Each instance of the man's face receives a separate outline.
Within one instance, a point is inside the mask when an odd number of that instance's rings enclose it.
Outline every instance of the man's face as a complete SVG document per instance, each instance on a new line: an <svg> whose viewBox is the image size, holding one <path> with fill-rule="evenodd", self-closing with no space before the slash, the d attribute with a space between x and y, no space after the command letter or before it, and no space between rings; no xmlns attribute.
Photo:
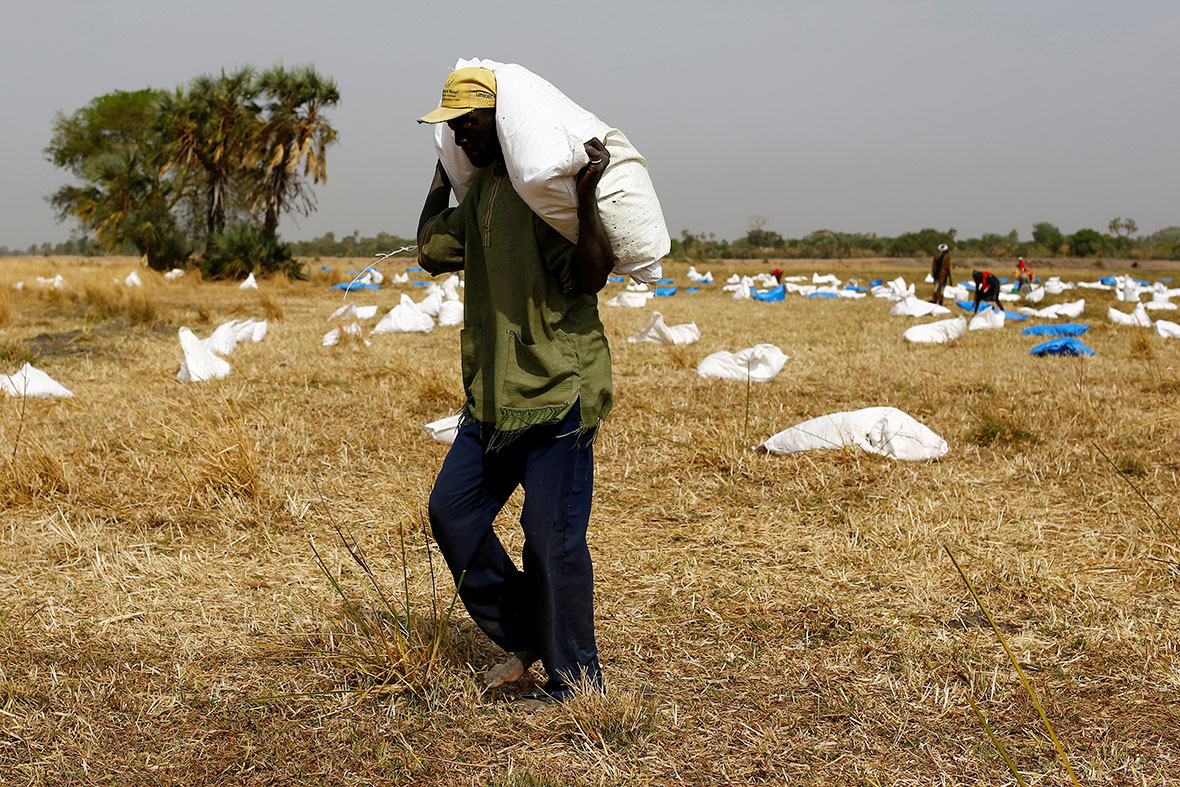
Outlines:
<svg viewBox="0 0 1180 787"><path fill-rule="evenodd" d="M474 110L447 123L454 133L456 143L468 157L474 167L480 168L490 165L501 158L501 149L497 134L494 107Z"/></svg>

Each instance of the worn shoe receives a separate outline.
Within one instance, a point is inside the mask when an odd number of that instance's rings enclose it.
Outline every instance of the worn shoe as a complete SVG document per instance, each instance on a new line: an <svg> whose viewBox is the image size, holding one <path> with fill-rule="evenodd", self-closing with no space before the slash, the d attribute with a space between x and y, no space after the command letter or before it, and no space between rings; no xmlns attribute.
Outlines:
<svg viewBox="0 0 1180 787"><path fill-rule="evenodd" d="M484 676L484 686L487 690L498 688L517 681L521 679L531 666L538 658L538 654L532 651L521 651L512 654L504 661L492 667Z"/></svg>

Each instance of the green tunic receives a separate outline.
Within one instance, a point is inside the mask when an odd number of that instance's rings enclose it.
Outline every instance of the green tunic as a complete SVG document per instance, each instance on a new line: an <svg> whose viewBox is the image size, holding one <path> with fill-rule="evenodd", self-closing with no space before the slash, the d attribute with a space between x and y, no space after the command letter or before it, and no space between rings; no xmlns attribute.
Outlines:
<svg viewBox="0 0 1180 787"><path fill-rule="evenodd" d="M502 163L479 169L470 189L458 207L443 211L425 225L419 239L419 263L430 272L464 269L465 287L465 326L461 332L462 373L467 400L465 414L494 429L488 450L504 445L530 426L558 422L579 402L582 433L593 434L613 404L609 349L597 308L597 296L574 292L572 266L575 246L539 218L517 194Z"/></svg>

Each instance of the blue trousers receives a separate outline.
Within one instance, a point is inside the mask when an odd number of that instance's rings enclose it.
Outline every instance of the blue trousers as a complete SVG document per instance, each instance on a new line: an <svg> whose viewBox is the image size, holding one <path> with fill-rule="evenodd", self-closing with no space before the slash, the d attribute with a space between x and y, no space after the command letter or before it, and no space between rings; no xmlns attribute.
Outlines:
<svg viewBox="0 0 1180 787"><path fill-rule="evenodd" d="M488 454L479 423L469 422L460 428L430 495L428 513L434 537L459 588L459 595L472 619L497 645L509 652L529 650L539 653L550 679L544 690L559 691L583 675L600 686L601 674L595 641L593 617L593 571L586 539L593 488L593 450L585 437L572 434L581 424L577 405L560 424L535 426L498 451ZM525 489L520 523L525 536L521 570L516 567L492 528L496 517L518 485Z"/></svg>

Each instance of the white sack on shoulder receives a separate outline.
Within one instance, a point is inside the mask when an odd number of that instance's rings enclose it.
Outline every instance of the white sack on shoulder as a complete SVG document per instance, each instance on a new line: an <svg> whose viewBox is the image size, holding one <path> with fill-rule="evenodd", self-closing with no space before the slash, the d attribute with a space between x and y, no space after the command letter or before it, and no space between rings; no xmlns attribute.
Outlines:
<svg viewBox="0 0 1180 787"><path fill-rule="evenodd" d="M628 338L629 343L648 342L677 345L684 345L694 343L701 338L701 333L695 323L691 323L669 326L665 324L663 316L660 312L653 312L652 318L647 326L636 335Z"/></svg>
<svg viewBox="0 0 1180 787"><path fill-rule="evenodd" d="M423 428L431 438L441 443L448 444L453 444L459 428L460 414L449 416L424 425Z"/></svg>
<svg viewBox="0 0 1180 787"><path fill-rule="evenodd" d="M714 378L744 381L748 379L753 382L767 382L775 378L789 357L772 344L759 344L735 353L724 351L713 353L702 360L697 369L697 375L703 378Z"/></svg>
<svg viewBox="0 0 1180 787"><path fill-rule="evenodd" d="M644 159L623 134L573 102L550 83L520 65L477 59L457 61L454 68L483 67L496 75L496 111L497 130L512 185L526 204L569 241L576 242L578 230L577 205L574 177L589 162L583 144L593 137L602 141L610 154L610 161L598 185L597 196L600 217L618 261L614 273L651 283L663 275L659 261L670 251L670 240L661 208ZM463 152L455 145L453 133L446 123L435 124L435 147L460 201L472 183L475 170Z"/></svg>
<svg viewBox="0 0 1180 787"><path fill-rule="evenodd" d="M207 346L186 327L181 327L178 333L183 356L176 379L186 382L198 382L214 379L222 379L229 375L231 368L227 361L214 355Z"/></svg>
<svg viewBox="0 0 1180 787"><path fill-rule="evenodd" d="M380 320L373 330L373 334L405 332L431 332L434 327L434 320L430 315L423 313L413 301L408 294L402 293L399 305L394 307Z"/></svg>
<svg viewBox="0 0 1180 787"><path fill-rule="evenodd" d="M903 333L903 340L913 343L944 343L961 338L967 331L967 320L962 317L913 326Z"/></svg>
<svg viewBox="0 0 1180 787"><path fill-rule="evenodd" d="M950 309L944 306L930 302L921 300L913 296L909 296L896 302L889 312L890 315L920 317L931 315L938 316L950 313Z"/></svg>
<svg viewBox="0 0 1180 787"><path fill-rule="evenodd" d="M14 375L0 375L0 389L10 396L25 396L42 398L55 397L73 398L73 393L53 379L46 373L32 366L26 362Z"/></svg>
<svg viewBox="0 0 1180 787"><path fill-rule="evenodd" d="M798 424L771 437L755 449L774 454L787 454L805 451L856 446L870 453L905 460L926 460L942 458L949 450L946 441L904 412L892 407L870 407L854 411L833 413Z"/></svg>

